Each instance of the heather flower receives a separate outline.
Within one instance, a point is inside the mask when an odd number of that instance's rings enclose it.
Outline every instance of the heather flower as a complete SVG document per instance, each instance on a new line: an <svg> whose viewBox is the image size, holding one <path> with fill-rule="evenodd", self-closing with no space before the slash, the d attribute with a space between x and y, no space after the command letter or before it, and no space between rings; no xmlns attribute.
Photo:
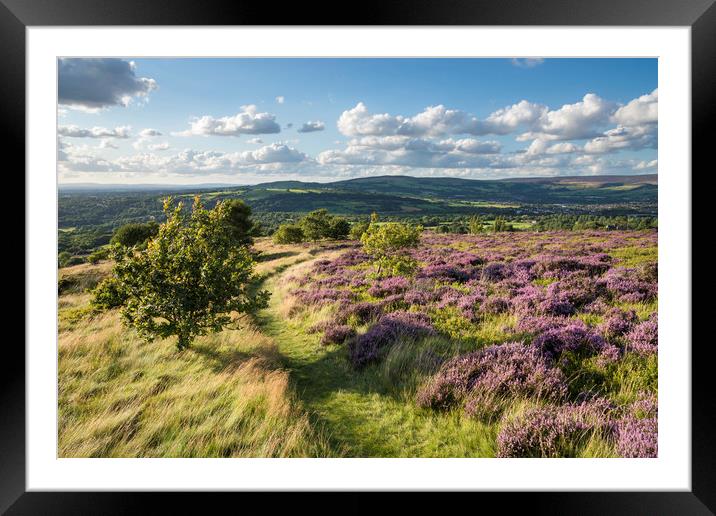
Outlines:
<svg viewBox="0 0 716 516"><path fill-rule="evenodd" d="M376 319L381 316L383 312L383 308L380 303L362 302L358 302L358 303L346 305L339 310L335 317L335 321L339 323L343 323L353 318L357 324L364 324Z"/></svg>
<svg viewBox="0 0 716 516"><path fill-rule="evenodd" d="M572 314L575 312L575 308L565 295L559 294L561 295L548 296L538 304L538 312L548 315L563 316L567 316Z"/></svg>
<svg viewBox="0 0 716 516"><path fill-rule="evenodd" d="M410 290L404 294L403 298L406 303L410 305L426 305L434 301L435 301L435 294L432 292L421 290Z"/></svg>
<svg viewBox="0 0 716 516"><path fill-rule="evenodd" d="M533 341L533 345L539 349L549 357L556 360L565 352L569 352L595 354L600 352L606 347L606 343L602 337L594 333L581 321L570 321L564 325L548 329L537 336Z"/></svg>
<svg viewBox="0 0 716 516"><path fill-rule="evenodd" d="M618 422L616 433L618 454L623 457L636 457L643 458L658 457L658 424L657 420L658 412L656 395L647 395L632 404L629 408L629 412Z"/></svg>
<svg viewBox="0 0 716 516"><path fill-rule="evenodd" d="M412 312L394 312L384 316L364 334L357 337L351 344L349 348L349 357L355 367L361 367L378 359L382 351L392 345L399 339L414 340L435 333L428 317L424 314Z"/></svg>
<svg viewBox="0 0 716 516"><path fill-rule="evenodd" d="M480 312L487 314L497 314L505 312L509 309L509 302L505 298L496 296L486 299L480 306Z"/></svg>
<svg viewBox="0 0 716 516"><path fill-rule="evenodd" d="M637 419L631 417L622 419L618 424L617 437L617 453L622 457L645 458L654 458L658 456L658 424L656 418Z"/></svg>
<svg viewBox="0 0 716 516"><path fill-rule="evenodd" d="M603 314L607 312L611 307L602 299L599 298L585 306L584 309L587 313L598 314Z"/></svg>
<svg viewBox="0 0 716 516"><path fill-rule="evenodd" d="M625 302L639 302L646 301L657 296L657 284L642 278L638 270L619 267L610 270L605 274L601 281L605 284L607 289L618 299Z"/></svg>
<svg viewBox="0 0 716 516"><path fill-rule="evenodd" d="M483 281L494 282L502 280L506 278L508 273L508 268L506 264L497 262L498 263L489 263L482 268L482 273L481 277Z"/></svg>
<svg viewBox="0 0 716 516"><path fill-rule="evenodd" d="M657 318L653 317L636 325L626 336L627 349L642 355L653 354L657 352L658 348L658 323Z"/></svg>
<svg viewBox="0 0 716 516"><path fill-rule="evenodd" d="M524 333L537 334L560 327L564 325L564 319L551 316L526 316L519 320L516 326L517 331Z"/></svg>
<svg viewBox="0 0 716 516"><path fill-rule="evenodd" d="M613 308L607 313L604 321L600 324L597 327L598 332L606 338L611 339L622 336L629 331L638 320L637 314L634 310L624 311L617 308Z"/></svg>
<svg viewBox="0 0 716 516"><path fill-rule="evenodd" d="M478 397L478 392L493 395L529 396L556 399L563 397L566 393L566 383L561 371L551 366L536 349L518 342L490 346L476 352L458 356L446 362L437 373L419 393L417 399L419 406L437 409L447 409L463 401L469 395ZM469 412L477 413L476 407L472 407Z"/></svg>
<svg viewBox="0 0 716 516"><path fill-rule="evenodd" d="M327 327L320 343L324 345L333 344L342 344L347 340L353 338L356 334L355 330L351 327L346 325L332 325Z"/></svg>
<svg viewBox="0 0 716 516"><path fill-rule="evenodd" d="M576 307L581 307L594 301L607 293L604 286L583 273L576 273L568 276L557 282L550 285L547 289L547 297L559 296Z"/></svg>
<svg viewBox="0 0 716 516"><path fill-rule="evenodd" d="M393 295L401 293L405 291L409 288L410 284L408 280L401 276L397 276L393 277L389 277L379 281L369 288L367 292L370 295L374 297L384 297L389 295Z"/></svg>
<svg viewBox="0 0 716 516"><path fill-rule="evenodd" d="M539 288L533 285L528 285L517 290L517 291L510 301L513 310L517 313L527 315L532 315L542 312L538 309L545 298L544 292Z"/></svg>
<svg viewBox="0 0 716 516"><path fill-rule="evenodd" d="M497 439L497 457L568 457L576 455L580 446L584 444L590 436L596 432L606 435L611 435L615 428L609 414L611 407L607 401L596 399L595 400L578 404L570 404L559 406L550 405L528 410L519 417L503 422L500 428Z"/></svg>
<svg viewBox="0 0 716 516"><path fill-rule="evenodd" d="M352 300L353 296L352 292L348 290L343 290L328 288L321 288L314 290L299 290L294 292L294 294L304 305L320 305L332 303L338 301L342 301L344 302Z"/></svg>
<svg viewBox="0 0 716 516"><path fill-rule="evenodd" d="M418 278L425 278L432 279L443 282L451 282L455 281L460 282L465 282L470 278L470 274L464 270L453 265L443 264L437 264L435 265L428 265L420 270L417 275Z"/></svg>

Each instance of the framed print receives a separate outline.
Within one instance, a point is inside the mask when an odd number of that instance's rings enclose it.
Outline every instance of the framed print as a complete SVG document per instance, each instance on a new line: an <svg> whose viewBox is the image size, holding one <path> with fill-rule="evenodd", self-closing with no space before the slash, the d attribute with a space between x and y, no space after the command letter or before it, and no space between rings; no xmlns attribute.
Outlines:
<svg viewBox="0 0 716 516"><path fill-rule="evenodd" d="M357 505L371 491L460 491L483 497L516 496L536 512L710 514L714 509L714 450L709 431L714 404L707 378L708 346L692 346L692 168L704 167L713 101L716 8L708 1L648 3L625 1L579 6L560 1L516 2L507 7L461 2L442 7L396 3L363 9L349 23L317 22L308 14L240 4L225 8L181 3L172 11L126 2L109 7L79 0L45 3L2 0L5 134L9 149L25 147L26 233L26 347L4 379L2 508L10 514L144 511L148 498L187 509L188 500L166 492L190 491L208 496L265 496L268 491L353 492Z"/></svg>

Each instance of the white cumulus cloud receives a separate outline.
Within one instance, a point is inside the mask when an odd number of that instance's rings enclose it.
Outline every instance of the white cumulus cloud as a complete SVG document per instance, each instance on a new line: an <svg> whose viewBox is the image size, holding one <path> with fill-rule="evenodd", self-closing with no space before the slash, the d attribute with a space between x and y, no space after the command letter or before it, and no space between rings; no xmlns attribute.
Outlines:
<svg viewBox="0 0 716 516"><path fill-rule="evenodd" d="M101 127L93 127L89 129L84 129L74 125L70 125L66 126L58 126L58 135L60 136L76 138L118 138L125 139L130 137L131 126L122 126L112 129Z"/></svg>
<svg viewBox="0 0 716 516"><path fill-rule="evenodd" d="M192 121L190 129L174 134L178 136L187 136L196 135L207 136L211 135L220 136L239 136L243 134L270 134L279 133L281 129L273 114L265 112L258 112L256 105L244 105L241 112L235 115L217 118L208 115L200 117Z"/></svg>
<svg viewBox="0 0 716 516"><path fill-rule="evenodd" d="M324 122L320 121L307 121L300 126L296 131L300 133L305 133L322 131L326 128Z"/></svg>

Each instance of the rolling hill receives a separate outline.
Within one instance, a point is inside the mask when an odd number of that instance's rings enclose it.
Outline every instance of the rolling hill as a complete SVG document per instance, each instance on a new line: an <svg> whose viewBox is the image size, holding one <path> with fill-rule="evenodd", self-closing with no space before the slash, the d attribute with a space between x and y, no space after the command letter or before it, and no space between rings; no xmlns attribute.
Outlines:
<svg viewBox="0 0 716 516"><path fill-rule="evenodd" d="M209 206L220 199L241 198L257 213L304 213L321 207L342 215L365 215L375 211L384 215L407 216L442 215L500 212L506 214L557 213L565 211L573 213L594 213L606 210L615 215L615 210L628 214L655 214L658 188L656 175L635 176L598 176L486 180L454 178L421 178L406 176L386 176L359 178L327 183L292 181L269 182L251 186L209 187L203 185L192 191L184 187L157 191L109 191L105 189L92 189L85 185L81 191L61 190L59 194L59 228L139 221L161 216L161 200L168 194L187 199L199 192Z"/></svg>

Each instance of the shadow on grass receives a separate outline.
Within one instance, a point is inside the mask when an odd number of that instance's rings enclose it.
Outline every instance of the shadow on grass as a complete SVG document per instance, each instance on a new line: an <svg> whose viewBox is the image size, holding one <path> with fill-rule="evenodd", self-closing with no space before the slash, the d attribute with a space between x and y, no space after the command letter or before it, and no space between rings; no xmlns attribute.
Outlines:
<svg viewBox="0 0 716 516"><path fill-rule="evenodd" d="M266 262L276 260L283 258L296 256L300 254L299 252L295 251L282 251L284 252L263 253L258 256L256 260L258 262Z"/></svg>
<svg viewBox="0 0 716 516"><path fill-rule="evenodd" d="M229 372L239 367L243 364L252 359L259 358L267 358L258 353L250 353L233 349L218 349L213 345L204 345L195 343L189 350L204 358L211 369L214 373L225 372Z"/></svg>
<svg viewBox="0 0 716 516"><path fill-rule="evenodd" d="M398 456L405 453L387 440L381 420L388 411L397 414L397 419L430 418L430 414L412 406L412 401L400 393L400 384L389 389L382 377L380 367L374 364L358 370L349 363L346 345L321 347L315 338L287 325L277 316L264 310L254 318L266 334L272 336L279 344L283 366L291 371L290 377L295 392L308 409L309 418L312 424L324 430L333 449L344 456L357 457L383 457Z"/></svg>

